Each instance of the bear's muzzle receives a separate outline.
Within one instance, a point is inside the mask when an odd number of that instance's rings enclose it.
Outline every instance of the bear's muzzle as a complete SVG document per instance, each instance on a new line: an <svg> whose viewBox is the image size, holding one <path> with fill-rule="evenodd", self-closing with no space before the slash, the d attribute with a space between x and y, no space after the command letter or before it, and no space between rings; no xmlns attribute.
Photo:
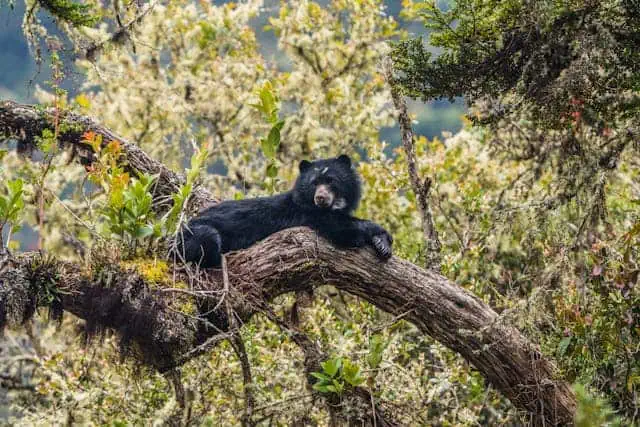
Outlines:
<svg viewBox="0 0 640 427"><path fill-rule="evenodd" d="M329 186L325 185L318 185L316 189L314 197L314 201L315 205L322 208L326 208L330 207L333 203L335 197Z"/></svg>

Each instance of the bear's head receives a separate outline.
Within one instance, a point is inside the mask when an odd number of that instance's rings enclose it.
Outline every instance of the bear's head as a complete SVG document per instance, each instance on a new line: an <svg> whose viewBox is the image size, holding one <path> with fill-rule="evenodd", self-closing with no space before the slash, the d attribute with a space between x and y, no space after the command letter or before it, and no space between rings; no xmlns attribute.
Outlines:
<svg viewBox="0 0 640 427"><path fill-rule="evenodd" d="M321 209L347 213L351 213L357 208L361 195L361 186L360 179L348 155L342 155L336 158L322 159L311 162L303 159L299 165L299 175L294 186L293 193L295 203L307 208Z"/></svg>

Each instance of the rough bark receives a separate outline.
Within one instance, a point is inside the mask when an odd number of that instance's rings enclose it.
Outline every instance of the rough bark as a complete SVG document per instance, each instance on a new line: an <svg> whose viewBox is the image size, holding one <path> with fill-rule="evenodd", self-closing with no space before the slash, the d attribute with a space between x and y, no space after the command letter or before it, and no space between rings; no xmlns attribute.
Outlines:
<svg viewBox="0 0 640 427"><path fill-rule="evenodd" d="M339 250L307 228L294 228L275 234L250 248L227 256L228 283L224 283L221 271L199 272L196 292L206 292L209 296L204 303L197 298L200 309L228 288L225 302L244 322L260 311L276 296L293 291L308 291L320 285L330 284L346 292L362 297L386 312L396 315L403 314L422 331L462 355L517 407L528 412L536 425L571 424L576 408L575 397L567 383L556 377L553 364L515 328L504 323L487 304L439 274L394 257L387 262L380 262L370 249ZM38 254L22 254L15 257L0 256L0 326L20 323L31 316L35 307L44 304L38 297L39 287L46 285L49 290L52 282L64 292L58 293L53 309L68 311L89 322L90 330L113 329L121 335L124 349L136 355L144 362L165 372L206 350L228 336L229 325L223 308L202 321L183 315L170 305L180 303L175 293L146 284L143 278L107 262L90 270L74 264L44 259ZM102 134L106 140L116 139L122 142L129 169L161 174L157 197L166 197L183 182L181 177L150 158L138 148L87 118L67 113L63 119L75 125L77 130L61 133L61 143L75 147L86 160L91 161L91 155L81 143L82 132L89 130ZM49 125L48 112L9 102L0 103L0 131L24 144L33 144L33 138ZM205 190L197 190L193 206L203 206L213 201ZM176 277L186 279L185 270L179 270Z"/></svg>

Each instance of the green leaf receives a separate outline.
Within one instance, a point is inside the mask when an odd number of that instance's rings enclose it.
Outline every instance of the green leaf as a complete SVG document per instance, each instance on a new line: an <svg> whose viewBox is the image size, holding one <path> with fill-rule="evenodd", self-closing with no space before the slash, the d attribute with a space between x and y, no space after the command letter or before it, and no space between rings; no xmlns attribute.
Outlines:
<svg viewBox="0 0 640 427"><path fill-rule="evenodd" d="M324 374L317 372L312 372L311 375L316 378L322 381L327 381L327 382L331 381L331 378L328 376Z"/></svg>
<svg viewBox="0 0 640 427"><path fill-rule="evenodd" d="M340 358L331 358L333 359L329 359L326 361L321 363L321 365L323 369L323 371L331 377L335 377L339 370L342 364L342 359Z"/></svg>
<svg viewBox="0 0 640 427"><path fill-rule="evenodd" d="M331 392L330 388L331 386L323 384L317 383L312 386L313 389L322 393L327 393Z"/></svg>
<svg viewBox="0 0 640 427"><path fill-rule="evenodd" d="M267 167L266 173L267 177L272 178L273 178L277 177L278 173L278 168L274 163L270 163Z"/></svg>
<svg viewBox="0 0 640 427"><path fill-rule="evenodd" d="M570 344L571 344L572 338L571 336L567 337L566 337L561 340L558 346L558 354L559 356L563 356L566 352Z"/></svg>
<svg viewBox="0 0 640 427"><path fill-rule="evenodd" d="M346 382L355 387L363 383L365 379L359 374L361 373L360 368L358 365L348 360L345 360L343 365L342 372L342 376Z"/></svg>
<svg viewBox="0 0 640 427"><path fill-rule="evenodd" d="M20 179L16 179L7 182L7 187L9 190L10 194L13 194L21 192L23 188L23 181Z"/></svg>
<svg viewBox="0 0 640 427"><path fill-rule="evenodd" d="M273 121L273 116L277 109L276 105L277 99L274 94L273 89L271 84L268 80L263 86L259 94L262 105L262 111L266 114L269 121Z"/></svg>
<svg viewBox="0 0 640 427"><path fill-rule="evenodd" d="M388 342L385 342L382 335L377 334L371 336L369 340L369 353L367 357L367 362L370 368L374 369L378 368L382 360L382 356L384 351L388 345Z"/></svg>
<svg viewBox="0 0 640 427"><path fill-rule="evenodd" d="M342 393L344 389L344 383L334 379L332 383L332 386L328 386L328 388L333 389L331 390L338 394L342 394Z"/></svg>
<svg viewBox="0 0 640 427"><path fill-rule="evenodd" d="M272 159L275 157L276 151L276 147L268 140L270 139L261 139L261 148L266 158Z"/></svg>

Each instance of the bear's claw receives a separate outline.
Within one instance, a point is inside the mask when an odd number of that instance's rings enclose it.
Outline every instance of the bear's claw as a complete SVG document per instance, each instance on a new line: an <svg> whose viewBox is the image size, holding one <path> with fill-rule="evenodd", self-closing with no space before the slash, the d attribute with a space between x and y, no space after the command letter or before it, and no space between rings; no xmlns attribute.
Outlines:
<svg viewBox="0 0 640 427"><path fill-rule="evenodd" d="M392 255L392 248L391 246L392 242L390 236L384 234L373 236L372 241L374 247L378 255L381 259L385 260L389 259Z"/></svg>

